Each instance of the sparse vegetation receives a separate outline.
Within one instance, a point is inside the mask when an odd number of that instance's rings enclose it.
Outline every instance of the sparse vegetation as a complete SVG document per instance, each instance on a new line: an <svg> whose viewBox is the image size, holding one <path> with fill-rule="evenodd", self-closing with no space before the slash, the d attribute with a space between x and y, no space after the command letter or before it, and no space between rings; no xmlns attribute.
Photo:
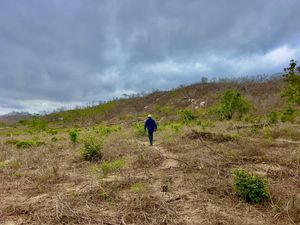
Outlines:
<svg viewBox="0 0 300 225"><path fill-rule="evenodd" d="M0 209L2 218L27 224L124 224L122 220L127 224L224 224L242 224L246 221L252 224L285 224L290 221L285 209L298 186L299 152L297 148L300 135L297 114L299 107L292 104L294 123L280 123L283 114L287 118L291 114L279 94L283 83L279 80L269 80L262 82L251 81L241 82L225 81L221 83L213 83L197 84L176 89L171 92L156 92L143 97L120 99L106 105L59 112L41 117L49 126L44 129L37 129L30 125L29 121L0 129L0 151L1 201ZM219 122L220 114L215 113L220 105L217 93L224 93L228 90L235 90L251 101L251 111L234 111L230 120L224 117ZM144 118L151 111L159 123L158 130L155 134L155 145L150 147L144 134ZM71 145L70 130L76 130L76 145ZM256 207L245 203L238 204L239 199L248 202L266 202ZM24 141L20 146L31 146L27 151L16 148L16 144ZM195 108L204 99L207 103L205 107ZM45 144L40 148L36 148L39 141ZM273 198L268 203L269 189ZM243 170L235 170L239 165L243 165Z"/></svg>

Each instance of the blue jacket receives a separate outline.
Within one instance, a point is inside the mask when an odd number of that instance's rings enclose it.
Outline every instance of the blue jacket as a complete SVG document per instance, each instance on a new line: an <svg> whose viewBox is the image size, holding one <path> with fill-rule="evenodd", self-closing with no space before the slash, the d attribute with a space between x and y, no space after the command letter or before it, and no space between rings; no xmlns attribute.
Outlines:
<svg viewBox="0 0 300 225"><path fill-rule="evenodd" d="M155 121L156 120L151 119L153 118L148 118L145 123L144 127L145 131L147 127L149 133L153 133L156 129L157 131L157 125Z"/></svg>

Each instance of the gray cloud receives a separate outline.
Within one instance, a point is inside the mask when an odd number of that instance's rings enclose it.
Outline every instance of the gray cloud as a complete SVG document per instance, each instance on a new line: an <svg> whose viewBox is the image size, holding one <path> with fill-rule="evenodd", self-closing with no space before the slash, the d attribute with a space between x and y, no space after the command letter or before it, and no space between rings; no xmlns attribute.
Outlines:
<svg viewBox="0 0 300 225"><path fill-rule="evenodd" d="M21 1L0 1L0 113L11 109L36 111L39 107L43 110L48 110L64 105L82 104L95 100L103 100L114 97L126 92L137 92L170 88L200 80L201 76L213 77L227 75L241 75L280 72L292 57L300 59L300 16L298 12L300 5L299 0L273 0L265 1L255 0L251 1L229 0L206 1L194 0L128 0L124 1L110 0L64 0L42 1L35 0Z"/></svg>

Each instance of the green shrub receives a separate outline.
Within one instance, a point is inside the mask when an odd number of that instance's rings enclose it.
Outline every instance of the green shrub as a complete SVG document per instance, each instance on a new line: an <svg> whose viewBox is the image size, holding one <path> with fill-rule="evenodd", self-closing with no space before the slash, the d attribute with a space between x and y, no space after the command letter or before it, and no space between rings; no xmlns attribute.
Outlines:
<svg viewBox="0 0 300 225"><path fill-rule="evenodd" d="M27 123L29 128L40 131L41 130L46 130L48 126L48 125L47 121L43 118L39 116L35 116L34 118L33 116L33 119L27 122L25 123Z"/></svg>
<svg viewBox="0 0 300 225"><path fill-rule="evenodd" d="M78 130L74 129L72 130L70 130L69 133L70 140L75 144L77 141L78 136L79 132Z"/></svg>
<svg viewBox="0 0 300 225"><path fill-rule="evenodd" d="M179 113L180 119L183 123L188 123L194 120L196 117L193 112L192 110L188 109L182 109L184 110L179 110L178 115Z"/></svg>
<svg viewBox="0 0 300 225"><path fill-rule="evenodd" d="M268 122L269 124L273 124L277 123L278 119L278 116L276 112L274 111L272 111L268 116Z"/></svg>
<svg viewBox="0 0 300 225"><path fill-rule="evenodd" d="M101 170L104 176L105 176L110 173L118 171L122 168L124 167L126 160L123 158L119 158L121 159L117 159L111 162L104 161L106 162L101 163Z"/></svg>
<svg viewBox="0 0 300 225"><path fill-rule="evenodd" d="M143 137L145 135L144 124L140 123L137 123L133 125L134 129L134 133L135 137Z"/></svg>
<svg viewBox="0 0 300 225"><path fill-rule="evenodd" d="M297 68L297 61L292 59L290 62L289 67L284 69L284 71L287 73L284 75L286 79L285 79L288 84L285 88L282 93L282 97L285 97L289 103L295 103L299 105L300 105L300 77L299 75L300 69L299 65Z"/></svg>
<svg viewBox="0 0 300 225"><path fill-rule="evenodd" d="M295 118L295 110L290 106L282 113L281 117L281 121L284 122L294 122Z"/></svg>
<svg viewBox="0 0 300 225"><path fill-rule="evenodd" d="M50 135L54 135L58 134L58 130L54 129L50 129L47 131Z"/></svg>
<svg viewBox="0 0 300 225"><path fill-rule="evenodd" d="M35 146L35 141L29 140L24 140L22 141L17 141L16 146L18 148L30 148L34 146Z"/></svg>
<svg viewBox="0 0 300 225"><path fill-rule="evenodd" d="M234 90L229 90L225 92L217 109L217 113L222 121L224 119L229 120L231 119L236 115L241 119L243 115L244 115L249 112L250 108L250 104L238 91Z"/></svg>
<svg viewBox="0 0 300 225"><path fill-rule="evenodd" d="M46 143L41 141L27 140L19 140L21 141L17 141L15 145L16 145L17 148L25 148L38 147L44 145L46 145Z"/></svg>
<svg viewBox="0 0 300 225"><path fill-rule="evenodd" d="M268 193L266 185L267 185L266 181L262 178L255 174L250 174L245 171L245 170L241 169L237 169L232 172L232 173L234 185L234 190L238 196L239 196L244 200L247 202L251 202L258 203L262 202L265 199L269 198L269 193Z"/></svg>
<svg viewBox="0 0 300 225"><path fill-rule="evenodd" d="M86 137L83 141L83 146L81 150L81 154L84 159L90 161L100 159L102 158L102 152L103 140L99 140L94 137Z"/></svg>

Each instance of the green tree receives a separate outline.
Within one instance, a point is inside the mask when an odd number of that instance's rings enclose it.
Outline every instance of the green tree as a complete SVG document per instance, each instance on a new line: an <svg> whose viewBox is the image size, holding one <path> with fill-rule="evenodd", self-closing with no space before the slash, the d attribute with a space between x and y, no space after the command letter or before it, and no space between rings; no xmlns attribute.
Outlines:
<svg viewBox="0 0 300 225"><path fill-rule="evenodd" d="M288 102L291 103L295 103L299 105L300 105L300 69L299 65L297 68L297 61L292 59L290 62L289 67L285 68L284 67L285 75L284 73L285 81L289 82L288 83L288 84L282 93L282 97L286 97Z"/></svg>
<svg viewBox="0 0 300 225"><path fill-rule="evenodd" d="M229 90L225 92L217 109L217 113L219 114L220 118L221 119L225 119L229 120L233 118L234 115L238 115L240 118L245 114L249 112L250 108L250 104L238 91L234 90Z"/></svg>

